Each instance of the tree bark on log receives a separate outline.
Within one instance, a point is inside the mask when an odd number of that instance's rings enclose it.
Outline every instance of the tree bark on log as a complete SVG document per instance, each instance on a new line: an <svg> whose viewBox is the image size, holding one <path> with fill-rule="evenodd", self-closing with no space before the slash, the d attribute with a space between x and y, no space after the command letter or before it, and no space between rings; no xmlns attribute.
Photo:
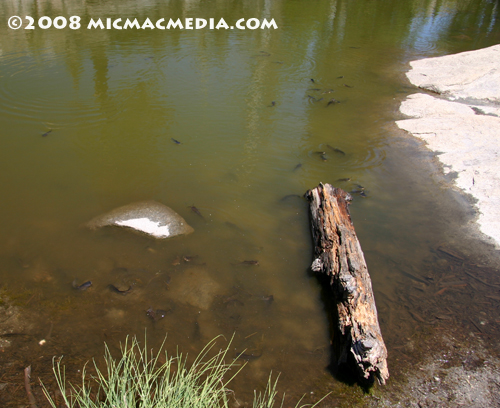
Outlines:
<svg viewBox="0 0 500 408"><path fill-rule="evenodd" d="M334 310L329 311L339 320L333 322L334 330L332 343L334 351L334 360L337 367L343 364L354 364L357 373L363 381L373 381L374 376L382 385L390 377L387 365L387 350L380 331L371 282L363 253L352 223L348 207L351 196L343 190L328 184L321 184L314 189L307 191L305 195L309 202L315 255L311 269L327 279L329 287L327 291L333 295Z"/></svg>

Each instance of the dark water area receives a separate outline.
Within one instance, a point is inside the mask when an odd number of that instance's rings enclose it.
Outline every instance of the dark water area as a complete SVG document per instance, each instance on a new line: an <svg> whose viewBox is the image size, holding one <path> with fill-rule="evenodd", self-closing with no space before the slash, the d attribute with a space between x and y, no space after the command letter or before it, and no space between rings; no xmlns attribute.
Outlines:
<svg viewBox="0 0 500 408"><path fill-rule="evenodd" d="M147 336L150 346L158 348L168 333L166 347L194 354L219 333L233 340L234 353L246 349L255 356L235 381L233 388L243 404L252 399L254 389L264 388L270 372L281 372L279 389L294 401L304 393L312 400L333 390L326 404L349 404L363 392L334 378L329 371L329 328L319 285L309 271L312 254L307 202L300 196L323 181L351 191L364 186L367 198L355 194L350 211L372 278L381 327L389 354L389 369L396 378L401 368L418 362L420 337L453 329L475 332L489 342L498 336L499 273L463 235L463 228L475 215L459 194L450 190L431 154L394 127L400 101L416 91L404 77L409 61L486 47L500 42L499 4L495 1L218 1L2 1L0 16L0 138L0 280L2 301L1 340L0 398L12 405L25 403L25 392L14 380L26 365L32 364L35 375L50 383L53 356L65 355L68 375L77 377L86 360L103 355L105 341L115 352L127 335ZM152 199L173 208L196 230L188 236L159 241L121 230L90 231L82 225L97 215L128 203ZM89 19L190 18L224 18L228 25L240 18L274 19L279 29L235 30L116 30L86 29ZM12 16L81 16L81 29L10 30L5 22ZM93 286L82 292L72 287L90 280ZM125 295L109 289L110 284L121 290L133 289ZM156 320L146 310L160 311ZM194 204L203 217L190 210ZM241 263L255 259L259 265Z"/></svg>

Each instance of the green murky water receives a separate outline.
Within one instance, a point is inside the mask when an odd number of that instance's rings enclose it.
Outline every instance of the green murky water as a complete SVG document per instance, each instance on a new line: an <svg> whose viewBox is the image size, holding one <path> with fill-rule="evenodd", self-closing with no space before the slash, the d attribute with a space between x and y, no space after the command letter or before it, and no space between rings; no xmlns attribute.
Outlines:
<svg viewBox="0 0 500 408"><path fill-rule="evenodd" d="M205 2L31 1L4 1L0 6L0 167L1 205L0 220L0 283L31 320L31 325L16 328L48 340L45 355L64 354L80 361L102 354L102 341L115 345L128 334L143 335L145 327L153 345L168 335L167 345L181 345L192 354L217 334L235 335L235 350L248 349L261 357L251 362L236 386L248 391L265 383L270 370L283 372L280 387L293 395L341 388L327 371L329 334L318 285L308 273L312 252L306 203L297 196L325 181L350 190L364 185L368 198L356 196L350 208L374 283L383 333L394 363L398 342L410 336L419 319L408 313L408 299L418 305L431 295L428 282L412 300L400 291L422 283L407 276L437 275L446 261L434 248L449 241L448 224L463 222L467 215L419 160L415 145L403 143L392 125L401 98L414 91L403 77L409 60L485 47L500 42L498 2L490 1L233 1ZM159 243L124 231L91 232L80 226L94 216L128 203L152 198L173 208L196 229L193 235ZM87 30L89 18L132 18L157 20L161 18L224 18L228 25L240 18L275 18L278 30ZM82 17L81 29L9 30L6 21L12 15ZM14 349L16 358L27 360L38 353L38 345ZM145 314L148 307L170 312L155 323ZM77 293L70 283L92 280L93 288ZM127 297L111 292L107 284L125 288L135 285ZM259 266L238 265L244 260L258 260ZM190 210L195 204L203 218Z"/></svg>

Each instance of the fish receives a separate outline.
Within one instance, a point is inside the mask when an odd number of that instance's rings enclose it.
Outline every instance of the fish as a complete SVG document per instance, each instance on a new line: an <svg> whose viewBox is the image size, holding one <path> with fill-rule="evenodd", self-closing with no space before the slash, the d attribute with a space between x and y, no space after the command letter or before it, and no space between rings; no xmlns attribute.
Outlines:
<svg viewBox="0 0 500 408"><path fill-rule="evenodd" d="M366 191L361 191L359 195L362 197L366 198L367 196L365 192Z"/></svg>
<svg viewBox="0 0 500 408"><path fill-rule="evenodd" d="M35 337L31 335L30 334L14 332L15 333L8 333L0 334L0 337L3 338L20 337Z"/></svg>
<svg viewBox="0 0 500 408"><path fill-rule="evenodd" d="M328 90L326 90L322 92L322 94L326 94L334 92L334 90L332 89Z"/></svg>
<svg viewBox="0 0 500 408"><path fill-rule="evenodd" d="M453 319L453 317L449 315L439 314L434 316L436 317L436 318L440 320L449 320Z"/></svg>
<svg viewBox="0 0 500 408"><path fill-rule="evenodd" d="M300 163L296 165L292 171L295 171L302 167L302 164Z"/></svg>
<svg viewBox="0 0 500 408"><path fill-rule="evenodd" d="M410 315L416 320L422 323L426 323L426 322L422 316L421 316L417 313L413 311L409 310Z"/></svg>
<svg viewBox="0 0 500 408"><path fill-rule="evenodd" d="M124 290L121 290L117 288L117 287L112 284L109 284L108 287L110 290L116 293L123 295L127 295L132 290L133 286L131 284L128 289Z"/></svg>
<svg viewBox="0 0 500 408"><path fill-rule="evenodd" d="M176 144L181 144L181 142L173 138L170 139Z"/></svg>
<svg viewBox="0 0 500 408"><path fill-rule="evenodd" d="M246 261L242 261L241 264L250 265L257 265L257 266L259 265L259 261L255 260L244 260Z"/></svg>
<svg viewBox="0 0 500 408"><path fill-rule="evenodd" d="M343 84L343 86L349 88L353 88L353 86L345 84Z"/></svg>
<svg viewBox="0 0 500 408"><path fill-rule="evenodd" d="M202 218L204 219L204 218L200 211L193 205L191 206L189 206L193 212L194 212Z"/></svg>
<svg viewBox="0 0 500 408"><path fill-rule="evenodd" d="M345 77L342 75L343 76L338 76L337 79L341 79Z"/></svg>
<svg viewBox="0 0 500 408"><path fill-rule="evenodd" d="M50 129L41 135L43 136L41 137L45 137L49 135L47 134L50 134L52 131L52 129Z"/></svg>
<svg viewBox="0 0 500 408"><path fill-rule="evenodd" d="M322 89L318 88L310 88L312 89L308 89L308 91L319 91Z"/></svg>
<svg viewBox="0 0 500 408"><path fill-rule="evenodd" d="M276 106L276 102L274 101L273 100L269 106L268 104L268 107L272 107Z"/></svg>
<svg viewBox="0 0 500 408"><path fill-rule="evenodd" d="M226 298L223 300L223 304L226 304L226 306L230 306L237 305L244 306L244 303L236 297L236 295L232 296L230 296Z"/></svg>
<svg viewBox="0 0 500 408"><path fill-rule="evenodd" d="M467 271L465 271L465 275L466 274L476 280L488 286L494 287L499 289L500 285L495 284L491 283L491 284L484 280L478 277Z"/></svg>
<svg viewBox="0 0 500 408"><path fill-rule="evenodd" d="M335 180L338 182L346 182L351 180L351 178L347 177L349 178L342 178Z"/></svg>
<svg viewBox="0 0 500 408"><path fill-rule="evenodd" d="M340 103L339 101L333 98L332 98L328 101L327 106L332 105L330 104Z"/></svg>
<svg viewBox="0 0 500 408"><path fill-rule="evenodd" d="M268 303L269 304L270 304L274 301L274 297L273 295L269 295L267 296L261 296L260 299Z"/></svg>
<svg viewBox="0 0 500 408"><path fill-rule="evenodd" d="M168 311L160 309L153 310L151 307L146 311L146 315L152 319L155 322L165 317L166 315L170 310Z"/></svg>
<svg viewBox="0 0 500 408"><path fill-rule="evenodd" d="M345 152L335 147L333 147L327 144L327 147L331 150L344 156L346 155Z"/></svg>
<svg viewBox="0 0 500 408"><path fill-rule="evenodd" d="M315 83L315 80L312 78L309 80L313 83Z"/></svg>
<svg viewBox="0 0 500 408"><path fill-rule="evenodd" d="M243 261L232 265L254 265L259 266L259 261L255 260L247 260Z"/></svg>
<svg viewBox="0 0 500 408"><path fill-rule="evenodd" d="M444 288L443 288L434 294L436 296L442 295L448 288L446 287Z"/></svg>
<svg viewBox="0 0 500 408"><path fill-rule="evenodd" d="M237 225L231 222L227 221L224 223L229 227L236 231L241 232L243 232L243 229Z"/></svg>
<svg viewBox="0 0 500 408"><path fill-rule="evenodd" d="M426 286L430 284L429 283L423 279L405 270L401 269L399 271L404 275L413 280L417 282L419 282L425 284Z"/></svg>
<svg viewBox="0 0 500 408"><path fill-rule="evenodd" d="M458 254L448 249L441 246L440 245L437 249L437 250L450 256L453 258L463 261L465 259Z"/></svg>
<svg viewBox="0 0 500 408"><path fill-rule="evenodd" d="M491 295L485 295L485 297L495 300L500 301L500 297L499 296Z"/></svg>
<svg viewBox="0 0 500 408"><path fill-rule="evenodd" d="M461 35L452 36L451 38L459 40L465 40L469 41L473 39L469 36L465 34L459 34Z"/></svg>
<svg viewBox="0 0 500 408"><path fill-rule="evenodd" d="M327 154L326 156L326 152L322 151L317 151L313 153L320 155L320 157L323 161L327 161L328 159Z"/></svg>
<svg viewBox="0 0 500 408"><path fill-rule="evenodd" d="M456 281L449 281L441 282L440 281L439 286L450 287L462 287L467 285L468 284L463 281L459 280L454 280Z"/></svg>
<svg viewBox="0 0 500 408"><path fill-rule="evenodd" d="M182 260L187 263L188 262L189 262L198 257L199 256L195 255L193 256L184 256L183 255Z"/></svg>
<svg viewBox="0 0 500 408"><path fill-rule="evenodd" d="M73 288L77 290L83 291L87 289L92 286L92 282L90 281L84 282L83 284L79 285L77 284L77 280L75 279L72 283Z"/></svg>
<svg viewBox="0 0 500 408"><path fill-rule="evenodd" d="M268 52L264 51L260 51L261 55L259 56L265 56L267 57L272 55Z"/></svg>
<svg viewBox="0 0 500 408"><path fill-rule="evenodd" d="M250 353L240 352L236 352L236 359L240 359L248 361L256 360L262 356L262 351L260 354Z"/></svg>
<svg viewBox="0 0 500 408"><path fill-rule="evenodd" d="M319 102L325 98L316 99L315 97L314 97L310 95L306 95L312 100L314 101L312 102Z"/></svg>
<svg viewBox="0 0 500 408"><path fill-rule="evenodd" d="M297 194L290 194L285 196L280 199L280 202L286 201L291 198L302 198L302 196Z"/></svg>
<svg viewBox="0 0 500 408"><path fill-rule="evenodd" d="M193 334L192 336L193 340L199 340L202 338L200 326L197 319L196 319L194 323L194 327Z"/></svg>

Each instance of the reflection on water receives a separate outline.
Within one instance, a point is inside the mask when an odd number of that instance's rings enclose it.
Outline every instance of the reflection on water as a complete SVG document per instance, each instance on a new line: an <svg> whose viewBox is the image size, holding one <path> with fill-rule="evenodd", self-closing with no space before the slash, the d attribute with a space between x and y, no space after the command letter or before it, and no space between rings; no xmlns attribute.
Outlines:
<svg viewBox="0 0 500 408"><path fill-rule="evenodd" d="M412 92L403 79L405 64L412 59L483 47L498 42L497 3L485 1L391 2L318 1L314 2L131 2L3 2L0 11L3 21L12 15L78 15L86 18L122 17L126 6L127 16L154 20L162 17L275 18L279 30L211 31L23 30L1 28L0 117L2 128L0 158L3 205L0 215L0 276L4 291L32 319L22 328L37 338L48 338L45 355L66 354L76 364L102 352L103 340L114 346L128 334L148 333L152 345L159 345L168 332L167 343L195 354L207 341L221 333L229 338L235 332L234 351L246 350L254 357L236 384L246 399L244 381L261 386L271 370L282 372L281 387L295 397L311 390L325 391L341 387L325 369L329 362L329 331L317 283L308 273L312 251L304 191L326 181L352 191L363 187L367 198L356 195L351 210L374 283L382 328L393 363L400 360L399 348L418 326L430 323L424 305L429 296L435 301L473 286L463 277L475 273L434 249L447 240L448 223L456 219L457 204L441 205L451 199L426 172L418 174L418 164L411 164L415 149L396 144L391 124L397 104L393 97ZM165 203L183 216L195 229L194 235L158 242L119 230L88 231L80 225L100 214L127 203L152 199ZM39 350L37 344L17 347L11 358L26 361ZM72 287L74 279L79 284L92 280L92 286L83 292ZM438 323L447 322L456 310L439 314ZM197 206L202 218L190 209Z"/></svg>

